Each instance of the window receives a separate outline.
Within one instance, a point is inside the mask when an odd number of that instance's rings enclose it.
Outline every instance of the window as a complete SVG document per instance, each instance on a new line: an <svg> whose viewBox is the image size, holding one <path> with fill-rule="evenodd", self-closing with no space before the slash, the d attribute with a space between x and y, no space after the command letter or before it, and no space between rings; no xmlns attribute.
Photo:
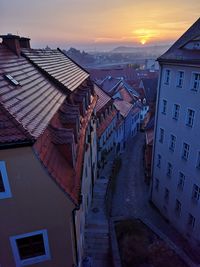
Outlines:
<svg viewBox="0 0 200 267"><path fill-rule="evenodd" d="M155 184L155 190L158 191L159 191L159 181L156 177Z"/></svg>
<svg viewBox="0 0 200 267"><path fill-rule="evenodd" d="M160 128L159 137L159 142L162 143L163 143L164 139L164 129Z"/></svg>
<svg viewBox="0 0 200 267"><path fill-rule="evenodd" d="M176 198L175 211L177 216L180 216L181 212L181 204L179 200L177 199Z"/></svg>
<svg viewBox="0 0 200 267"><path fill-rule="evenodd" d="M165 114L166 114L167 105L167 101L165 100L163 100L162 105L162 113Z"/></svg>
<svg viewBox="0 0 200 267"><path fill-rule="evenodd" d="M174 151L175 147L176 139L177 138L173 135L170 136L170 140L169 149L172 151Z"/></svg>
<svg viewBox="0 0 200 267"><path fill-rule="evenodd" d="M173 120L174 119L178 120L179 116L180 109L180 105L176 104L174 104L173 116Z"/></svg>
<svg viewBox="0 0 200 267"><path fill-rule="evenodd" d="M188 226L193 229L195 224L195 217L191 214L189 212L188 219Z"/></svg>
<svg viewBox="0 0 200 267"><path fill-rule="evenodd" d="M181 87L183 87L184 73L183 71L178 71L177 83L177 87L183 88Z"/></svg>
<svg viewBox="0 0 200 267"><path fill-rule="evenodd" d="M164 198L165 202L167 202L168 204L169 198L169 191L166 187L165 189Z"/></svg>
<svg viewBox="0 0 200 267"><path fill-rule="evenodd" d="M194 183L193 189L192 198L194 202L198 202L200 198L200 187L199 187L195 184Z"/></svg>
<svg viewBox="0 0 200 267"><path fill-rule="evenodd" d="M182 191L184 187L185 181L185 176L181 171L179 174L178 188L178 189Z"/></svg>
<svg viewBox="0 0 200 267"><path fill-rule="evenodd" d="M159 153L157 156L157 167L160 168L161 166L161 155Z"/></svg>
<svg viewBox="0 0 200 267"><path fill-rule="evenodd" d="M182 158L186 160L188 159L189 153L189 145L187 143L183 143L183 147Z"/></svg>
<svg viewBox="0 0 200 267"><path fill-rule="evenodd" d="M194 110L188 109L186 121L186 125L190 127L192 127L194 122L194 118L195 112Z"/></svg>
<svg viewBox="0 0 200 267"><path fill-rule="evenodd" d="M172 176L172 164L168 162L167 167L167 176L170 177Z"/></svg>
<svg viewBox="0 0 200 267"><path fill-rule="evenodd" d="M3 199L12 197L12 195L10 189L9 183L7 175L6 166L4 161L0 161L0 199Z"/></svg>
<svg viewBox="0 0 200 267"><path fill-rule="evenodd" d="M196 167L200 169L200 152L199 150L197 159L197 163Z"/></svg>
<svg viewBox="0 0 200 267"><path fill-rule="evenodd" d="M12 83L12 84L16 86L21 84L9 74L8 74L4 76Z"/></svg>
<svg viewBox="0 0 200 267"><path fill-rule="evenodd" d="M166 69L165 72L164 82L167 86L169 84L170 78L170 72L172 72L168 69Z"/></svg>
<svg viewBox="0 0 200 267"><path fill-rule="evenodd" d="M200 73L193 73L192 76L192 88L191 89L195 91L197 91L199 89L200 85Z"/></svg>
<svg viewBox="0 0 200 267"><path fill-rule="evenodd" d="M10 240L12 249L16 264L17 267L20 266L30 265L36 263L51 259L50 258L50 252L49 248L47 230L39 230L41 231L37 231L20 235L10 237Z"/></svg>

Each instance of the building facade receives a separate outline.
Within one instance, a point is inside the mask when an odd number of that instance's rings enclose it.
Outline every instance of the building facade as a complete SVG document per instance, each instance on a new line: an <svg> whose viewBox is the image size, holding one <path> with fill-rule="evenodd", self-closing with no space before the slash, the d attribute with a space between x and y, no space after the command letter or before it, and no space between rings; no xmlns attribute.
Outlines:
<svg viewBox="0 0 200 267"><path fill-rule="evenodd" d="M92 199L93 187L96 177L97 168L96 127L96 108L97 97L94 91L94 87L87 72L64 55L61 50L41 49L31 49L29 39L9 34L1 37L3 41L0 45L0 190L0 210L2 218L0 222L0 235L3 246L0 252L0 265L7 267L35 265L45 267L57 266L64 267L80 266L83 257L85 217L87 213Z"/></svg>
<svg viewBox="0 0 200 267"><path fill-rule="evenodd" d="M157 98L156 123L153 154L152 174L153 178L151 199L165 217L187 238L193 243L200 243L200 144L199 139L200 123L200 42L200 18L166 53L159 58L160 68L160 75Z"/></svg>

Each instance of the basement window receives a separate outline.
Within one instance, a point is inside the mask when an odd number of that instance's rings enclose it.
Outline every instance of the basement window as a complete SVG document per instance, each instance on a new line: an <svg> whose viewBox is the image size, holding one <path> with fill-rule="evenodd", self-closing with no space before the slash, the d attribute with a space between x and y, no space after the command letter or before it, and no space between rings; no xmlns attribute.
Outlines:
<svg viewBox="0 0 200 267"><path fill-rule="evenodd" d="M12 84L16 86L21 84L9 74L6 74L5 76Z"/></svg>
<svg viewBox="0 0 200 267"><path fill-rule="evenodd" d="M10 237L10 240L14 257L15 258L16 266L23 266L30 265L48 260L50 259L50 253L48 239L47 230L41 230L33 232L24 234Z"/></svg>

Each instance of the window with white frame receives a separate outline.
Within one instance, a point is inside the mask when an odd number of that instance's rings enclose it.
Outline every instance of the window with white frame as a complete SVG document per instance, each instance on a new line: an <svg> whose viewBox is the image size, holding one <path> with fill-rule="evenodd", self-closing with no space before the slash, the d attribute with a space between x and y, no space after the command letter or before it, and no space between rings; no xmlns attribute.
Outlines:
<svg viewBox="0 0 200 267"><path fill-rule="evenodd" d="M194 202L198 202L200 198L200 187L195 184L194 185L193 187L192 198Z"/></svg>
<svg viewBox="0 0 200 267"><path fill-rule="evenodd" d="M177 82L177 87L178 87L182 88L183 86L184 76L184 72L182 71L178 71Z"/></svg>
<svg viewBox="0 0 200 267"><path fill-rule="evenodd" d="M168 69L165 70L164 82L167 86L168 85L170 80L170 75L171 71Z"/></svg>
<svg viewBox="0 0 200 267"><path fill-rule="evenodd" d="M166 188L165 187L164 198L165 202L168 203L169 199L169 190Z"/></svg>
<svg viewBox="0 0 200 267"><path fill-rule="evenodd" d="M159 135L159 142L162 143L163 143L164 139L164 129L160 128Z"/></svg>
<svg viewBox="0 0 200 267"><path fill-rule="evenodd" d="M200 152L199 150L197 158L197 162L196 167L200 169Z"/></svg>
<svg viewBox="0 0 200 267"><path fill-rule="evenodd" d="M191 89L195 91L197 91L199 89L200 85L200 73L193 73L192 76L192 82Z"/></svg>
<svg viewBox="0 0 200 267"><path fill-rule="evenodd" d="M174 104L173 115L173 119L174 119L178 120L180 111L180 105L176 104Z"/></svg>
<svg viewBox="0 0 200 267"><path fill-rule="evenodd" d="M157 167L160 168L161 166L161 155L159 153L157 156Z"/></svg>
<svg viewBox="0 0 200 267"><path fill-rule="evenodd" d="M187 113L186 124L187 126L192 127L194 122L195 111L191 109L188 109Z"/></svg>
<svg viewBox="0 0 200 267"><path fill-rule="evenodd" d="M181 172L179 172L179 174L178 187L177 185L178 189L182 191L184 187L185 181L185 175Z"/></svg>
<svg viewBox="0 0 200 267"><path fill-rule="evenodd" d="M181 212L181 203L177 198L176 200L175 207L175 211L177 216L180 216Z"/></svg>
<svg viewBox="0 0 200 267"><path fill-rule="evenodd" d="M162 102L162 113L165 114L166 114L167 106L167 102L168 101L164 100Z"/></svg>
<svg viewBox="0 0 200 267"><path fill-rule="evenodd" d="M192 229L194 228L195 224L195 218L190 212L188 215L188 224L187 222L188 226L189 227Z"/></svg>
<svg viewBox="0 0 200 267"><path fill-rule="evenodd" d="M155 184L155 190L158 191L159 191L159 181L156 177Z"/></svg>
<svg viewBox="0 0 200 267"><path fill-rule="evenodd" d="M174 135L170 135L170 141L169 148L172 152L173 151L175 150L176 138Z"/></svg>
<svg viewBox="0 0 200 267"><path fill-rule="evenodd" d="M6 166L4 161L0 161L0 199L3 199L12 197L12 196L11 192L8 178L7 173Z"/></svg>
<svg viewBox="0 0 200 267"><path fill-rule="evenodd" d="M172 176L172 165L169 161L167 164L167 176L170 177Z"/></svg>
<svg viewBox="0 0 200 267"><path fill-rule="evenodd" d="M189 156L189 149L190 147L187 143L183 143L183 147L182 156L183 159L187 160Z"/></svg>
<svg viewBox="0 0 200 267"><path fill-rule="evenodd" d="M43 229L45 230L41 230L23 234L10 237L10 239L13 255L15 259L16 265L17 267L19 266L23 266L30 265L48 260L52 257L50 257L50 252L48 238L47 230Z"/></svg>

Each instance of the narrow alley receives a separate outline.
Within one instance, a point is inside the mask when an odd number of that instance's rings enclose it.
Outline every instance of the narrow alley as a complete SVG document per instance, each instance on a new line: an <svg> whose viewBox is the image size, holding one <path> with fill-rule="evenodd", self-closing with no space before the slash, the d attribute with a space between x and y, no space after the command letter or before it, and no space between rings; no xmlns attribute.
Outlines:
<svg viewBox="0 0 200 267"><path fill-rule="evenodd" d="M122 165L116 180L115 189L112 201L111 212L110 216L114 219L133 218L140 218L148 224L152 226L155 230L161 234L166 241L171 242L177 249L182 258L187 262L189 266L196 266L193 262L187 242L183 242L183 238L177 232L159 213L151 204L149 201L150 187L145 183L143 159L143 151L145 139L145 133L139 133L136 137L130 138L127 144L126 149L122 155ZM96 183L94 190L94 197L93 202L86 220L85 239L86 244L85 251L85 255L91 257L92 267L112 267L111 258L109 227L109 219L106 215L106 209L105 200L108 181L111 171L114 158L114 154L112 152L105 167Z"/></svg>

